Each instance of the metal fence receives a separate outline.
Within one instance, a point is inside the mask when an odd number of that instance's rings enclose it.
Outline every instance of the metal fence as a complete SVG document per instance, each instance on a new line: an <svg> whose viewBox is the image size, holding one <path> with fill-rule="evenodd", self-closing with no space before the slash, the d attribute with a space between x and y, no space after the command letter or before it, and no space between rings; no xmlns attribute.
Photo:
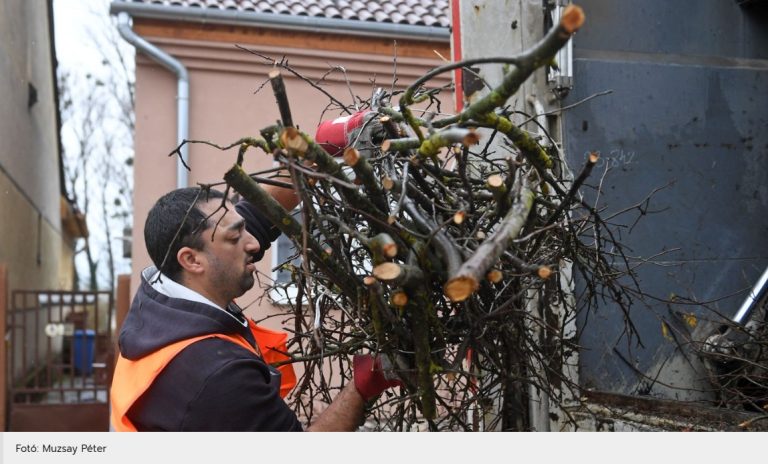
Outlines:
<svg viewBox="0 0 768 464"><path fill-rule="evenodd" d="M70 430L74 431L106 430L108 419L108 392L114 353L112 335L114 330L113 295L107 292L34 291L16 290L12 292L7 319L7 371L9 402L9 430Z"/></svg>

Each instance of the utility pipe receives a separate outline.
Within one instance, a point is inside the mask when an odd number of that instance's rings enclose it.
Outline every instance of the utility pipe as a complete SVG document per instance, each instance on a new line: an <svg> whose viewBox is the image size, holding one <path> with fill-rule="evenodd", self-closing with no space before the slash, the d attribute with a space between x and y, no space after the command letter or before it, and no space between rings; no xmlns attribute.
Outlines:
<svg viewBox="0 0 768 464"><path fill-rule="evenodd" d="M177 146L189 138L189 82L187 69L181 62L135 33L131 27L131 16L125 12L119 12L117 16L119 33L126 41L177 76ZM188 160L188 150L186 144L180 151L180 156L177 161L177 188L188 187L188 172L184 165L182 160Z"/></svg>
<svg viewBox="0 0 768 464"><path fill-rule="evenodd" d="M758 281L752 289L736 314L733 319L733 322L744 325L754 309L768 292L768 267L766 269Z"/></svg>
<svg viewBox="0 0 768 464"><path fill-rule="evenodd" d="M530 421L531 427L537 431L550 431L550 398L548 392L543 389L539 389L532 381L529 386L529 397L528 401ZM549 146L549 129L544 107L540 100L530 94L526 100L531 107L537 123L542 146ZM541 326L537 324L532 324L529 328L535 340L538 344L542 342ZM536 375L545 376L545 370L541 362L534 357L532 360L532 367ZM531 299L530 304L529 311L538 313L538 308L539 300L538 295ZM544 320L543 315L539 313L538 317Z"/></svg>

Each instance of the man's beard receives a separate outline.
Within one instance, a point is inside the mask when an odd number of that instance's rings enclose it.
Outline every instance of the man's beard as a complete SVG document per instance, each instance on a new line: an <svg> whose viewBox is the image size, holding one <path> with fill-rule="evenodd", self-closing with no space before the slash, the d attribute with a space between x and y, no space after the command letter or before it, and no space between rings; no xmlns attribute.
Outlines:
<svg viewBox="0 0 768 464"><path fill-rule="evenodd" d="M235 271L230 266L225 266L213 255L211 260L212 282L225 293L229 301L241 296L255 285L255 279L252 272L244 271L238 276L234 275Z"/></svg>
<svg viewBox="0 0 768 464"><path fill-rule="evenodd" d="M249 290L255 285L255 279L252 272L247 272L243 274L240 280L240 294L237 296L240 296Z"/></svg>

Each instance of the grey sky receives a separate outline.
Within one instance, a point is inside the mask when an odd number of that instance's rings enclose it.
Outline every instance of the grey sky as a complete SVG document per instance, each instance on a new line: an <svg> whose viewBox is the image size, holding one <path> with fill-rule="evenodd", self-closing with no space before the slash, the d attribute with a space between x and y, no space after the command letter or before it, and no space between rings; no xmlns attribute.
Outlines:
<svg viewBox="0 0 768 464"><path fill-rule="evenodd" d="M61 66L71 69L87 69L98 70L101 61L101 57L95 44L91 37L97 35L108 24L107 19L109 0L54 0L55 35L57 56Z"/></svg>

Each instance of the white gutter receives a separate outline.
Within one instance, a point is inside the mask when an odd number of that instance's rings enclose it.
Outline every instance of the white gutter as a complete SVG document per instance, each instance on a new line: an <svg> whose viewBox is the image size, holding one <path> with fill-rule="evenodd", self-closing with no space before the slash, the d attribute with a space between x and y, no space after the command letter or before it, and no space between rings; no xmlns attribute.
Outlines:
<svg viewBox="0 0 768 464"><path fill-rule="evenodd" d="M177 77L177 145L189 138L189 86L188 71L182 63L167 53L138 35L131 28L131 16L126 12L118 12L113 7L112 14L117 13L119 34L129 43L161 65L174 73ZM188 160L188 152L186 144L180 151L180 157L177 162L177 188L188 187L188 172L181 159Z"/></svg>
<svg viewBox="0 0 768 464"><path fill-rule="evenodd" d="M411 39L432 42L448 42L450 37L449 27L423 26L356 20L351 20L286 14L231 10L224 10L212 8L181 8L172 6L115 1L110 4L110 14L127 13L133 17L174 21L182 21L201 22L205 24L218 24L300 31L393 39Z"/></svg>

